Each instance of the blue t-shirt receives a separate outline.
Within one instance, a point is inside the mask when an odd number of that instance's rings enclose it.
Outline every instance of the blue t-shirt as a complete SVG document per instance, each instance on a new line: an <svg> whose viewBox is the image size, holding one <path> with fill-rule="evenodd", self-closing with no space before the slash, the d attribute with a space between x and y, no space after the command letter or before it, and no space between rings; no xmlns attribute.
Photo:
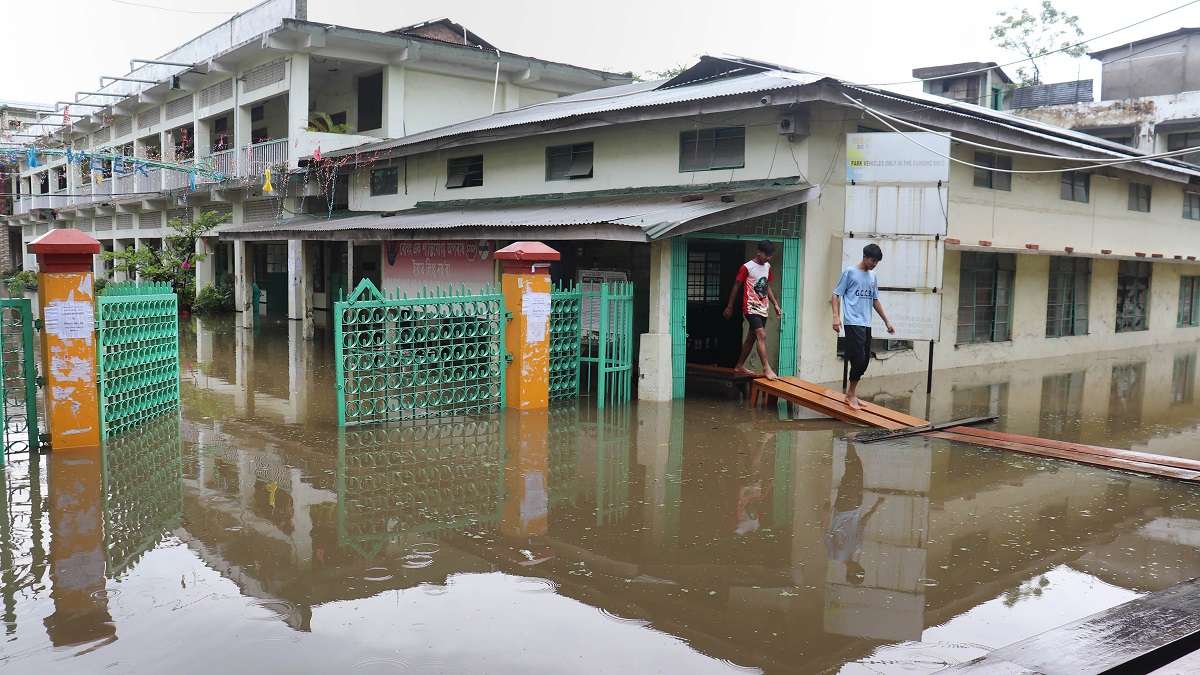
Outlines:
<svg viewBox="0 0 1200 675"><path fill-rule="evenodd" d="M878 284L873 271L864 271L853 265L844 270L833 292L842 299L842 325L866 326L870 328L874 300L878 299Z"/></svg>

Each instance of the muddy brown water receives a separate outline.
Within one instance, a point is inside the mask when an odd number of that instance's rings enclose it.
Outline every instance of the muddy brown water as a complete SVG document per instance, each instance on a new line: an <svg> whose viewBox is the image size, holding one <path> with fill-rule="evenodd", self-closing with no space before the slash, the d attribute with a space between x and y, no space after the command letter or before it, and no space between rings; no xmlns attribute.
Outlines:
<svg viewBox="0 0 1200 675"><path fill-rule="evenodd" d="M162 419L92 455L11 456L0 514L0 667L5 673L656 672L931 672L1200 574L1200 486L916 437L868 445L846 442L849 426L774 409L753 414L715 387L680 404L636 404L598 415L588 400L541 415L496 417L337 432L331 366L326 343L304 341L287 325L252 331L190 327L185 335L182 417ZM867 380L863 387L875 401L937 420L994 412L1008 431L1200 458L1200 403L1195 396L1198 348L1185 346L938 372L932 397L924 396L924 375Z"/></svg>

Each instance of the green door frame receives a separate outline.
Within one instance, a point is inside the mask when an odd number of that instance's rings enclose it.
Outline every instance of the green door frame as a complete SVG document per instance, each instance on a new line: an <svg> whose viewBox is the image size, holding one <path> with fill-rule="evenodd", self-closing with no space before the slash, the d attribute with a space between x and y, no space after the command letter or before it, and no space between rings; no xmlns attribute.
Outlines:
<svg viewBox="0 0 1200 675"><path fill-rule="evenodd" d="M725 234L699 232L671 238L671 342L673 398L679 399L685 396L686 363L687 267L688 241L694 239L709 239L743 241L761 241L763 235ZM796 375L797 347L796 328L803 285L801 275L804 246L802 237L783 237L783 259L780 301L785 313L780 325L780 341L777 360L777 373L782 376Z"/></svg>

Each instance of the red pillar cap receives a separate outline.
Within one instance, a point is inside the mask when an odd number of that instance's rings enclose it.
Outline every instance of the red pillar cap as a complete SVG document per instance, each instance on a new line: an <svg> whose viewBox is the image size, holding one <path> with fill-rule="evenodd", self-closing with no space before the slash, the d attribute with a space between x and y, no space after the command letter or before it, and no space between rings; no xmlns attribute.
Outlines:
<svg viewBox="0 0 1200 675"><path fill-rule="evenodd" d="M99 241L78 229L67 228L63 229L53 229L29 243L28 250L36 254L95 254L100 252L101 247Z"/></svg>
<svg viewBox="0 0 1200 675"><path fill-rule="evenodd" d="M547 245L540 242L516 242L496 251L494 257L499 260L504 260L524 262L544 262L557 261L561 259L560 253Z"/></svg>

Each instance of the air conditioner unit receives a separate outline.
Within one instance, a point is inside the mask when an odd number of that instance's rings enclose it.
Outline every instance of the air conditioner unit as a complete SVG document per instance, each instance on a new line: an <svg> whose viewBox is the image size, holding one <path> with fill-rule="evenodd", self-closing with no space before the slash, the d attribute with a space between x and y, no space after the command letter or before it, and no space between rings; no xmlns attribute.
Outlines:
<svg viewBox="0 0 1200 675"><path fill-rule="evenodd" d="M804 138L810 135L809 123L807 114L796 112L791 112L780 117L777 123L777 132L782 135L787 135L792 140L796 140Z"/></svg>

